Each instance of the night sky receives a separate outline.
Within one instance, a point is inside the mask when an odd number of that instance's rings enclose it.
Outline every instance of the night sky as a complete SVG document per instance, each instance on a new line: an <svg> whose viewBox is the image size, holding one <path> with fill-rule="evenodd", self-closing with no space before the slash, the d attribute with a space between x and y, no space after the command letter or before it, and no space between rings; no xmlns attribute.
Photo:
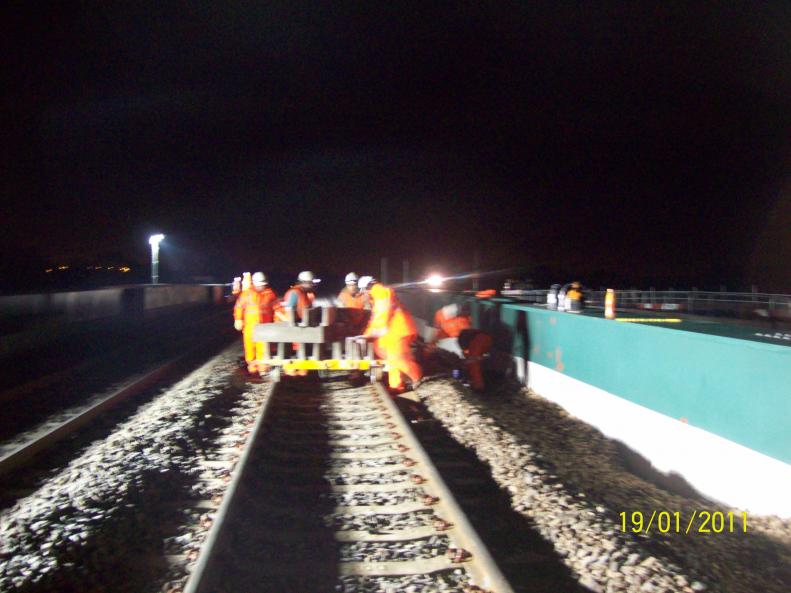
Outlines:
<svg viewBox="0 0 791 593"><path fill-rule="evenodd" d="M246 268L290 274L309 267L323 274L378 271L379 257L387 256L397 281L402 258L409 258L413 272L469 269L476 249L485 268L523 266L540 281L581 279L592 284L750 287L791 292L786 262L791 260L791 5L766 3L440 3L302 3L293 2L63 3L31 13L10 10L3 18L2 146L0 283L9 287L29 269L62 262L146 264L149 233L163 231L163 280L212 275L226 281Z"/></svg>

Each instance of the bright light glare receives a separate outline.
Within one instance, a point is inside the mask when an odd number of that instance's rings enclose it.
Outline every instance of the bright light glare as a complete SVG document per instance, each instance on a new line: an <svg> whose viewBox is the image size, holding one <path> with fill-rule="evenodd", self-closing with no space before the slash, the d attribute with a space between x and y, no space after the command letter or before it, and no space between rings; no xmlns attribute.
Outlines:
<svg viewBox="0 0 791 593"><path fill-rule="evenodd" d="M157 245L166 237L162 234L156 234L149 237L149 244L153 246Z"/></svg>
<svg viewBox="0 0 791 593"><path fill-rule="evenodd" d="M437 288L441 287L444 280L441 276L434 274L428 277L425 281L427 285L433 288Z"/></svg>

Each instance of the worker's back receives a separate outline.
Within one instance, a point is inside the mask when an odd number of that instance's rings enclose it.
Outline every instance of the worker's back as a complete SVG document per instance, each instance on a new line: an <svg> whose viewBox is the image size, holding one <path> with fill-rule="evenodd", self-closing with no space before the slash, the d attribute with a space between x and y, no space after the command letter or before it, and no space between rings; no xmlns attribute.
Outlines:
<svg viewBox="0 0 791 593"><path fill-rule="evenodd" d="M438 340L448 338L458 338L462 331L471 327L471 318L467 315L459 315L457 305L451 305L442 308L437 311L434 318L434 325L437 330L434 340ZM456 307L455 311L452 307Z"/></svg>

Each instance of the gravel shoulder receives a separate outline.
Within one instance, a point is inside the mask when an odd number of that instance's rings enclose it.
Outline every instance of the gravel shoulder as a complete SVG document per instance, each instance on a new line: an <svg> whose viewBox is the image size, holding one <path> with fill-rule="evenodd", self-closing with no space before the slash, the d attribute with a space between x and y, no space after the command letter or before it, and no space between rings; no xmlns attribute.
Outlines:
<svg viewBox="0 0 791 593"><path fill-rule="evenodd" d="M513 508L531 518L584 585L595 591L618 592L706 591L787 593L791 577L791 522L773 517L748 516L748 533L659 533L656 529L648 535L621 532L620 512L640 511L647 517L655 510L677 511L687 518L695 511L742 511L723 508L639 465L619 444L551 402L517 384L504 384L484 395L476 395L451 379L437 378L423 383L417 390L421 399L454 437L488 463L501 487L510 492Z"/></svg>
<svg viewBox="0 0 791 593"><path fill-rule="evenodd" d="M268 385L237 381L239 346L235 344L144 404L106 436L90 444L65 466L55 469L37 490L0 513L0 591L50 592L85 591L132 591L159 590L163 579L178 578L185 573L183 564L174 572L166 554L187 554L186 562L194 559L194 549L200 543L189 524L211 523L206 510L190 509L190 501L199 502L221 494L225 462L215 469L216 451L243 442L241 421L248 421L268 393Z"/></svg>

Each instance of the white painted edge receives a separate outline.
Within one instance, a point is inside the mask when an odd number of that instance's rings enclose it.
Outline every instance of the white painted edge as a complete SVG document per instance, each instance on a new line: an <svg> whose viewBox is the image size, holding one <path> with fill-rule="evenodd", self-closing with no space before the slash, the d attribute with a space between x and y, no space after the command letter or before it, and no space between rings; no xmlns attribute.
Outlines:
<svg viewBox="0 0 791 593"><path fill-rule="evenodd" d="M595 427L608 437L619 441L648 460L660 473L678 475L704 496L727 506L758 514L791 517L791 465L699 428L687 424L541 365L514 356L517 375L521 381L538 394L559 405L571 414Z"/></svg>

